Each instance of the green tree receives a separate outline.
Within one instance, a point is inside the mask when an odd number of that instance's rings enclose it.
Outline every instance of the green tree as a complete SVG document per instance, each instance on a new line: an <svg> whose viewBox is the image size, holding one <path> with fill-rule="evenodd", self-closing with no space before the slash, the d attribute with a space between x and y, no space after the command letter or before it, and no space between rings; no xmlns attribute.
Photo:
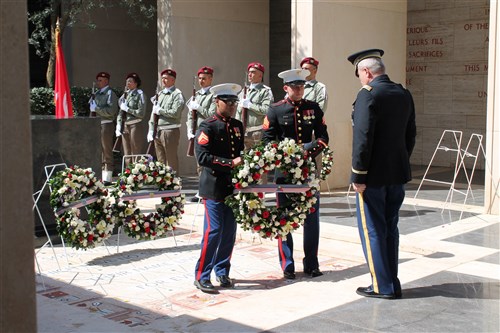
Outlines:
<svg viewBox="0 0 500 333"><path fill-rule="evenodd" d="M55 51L55 31L57 19L59 18L60 33L62 38L65 28L79 22L87 25L89 29L93 29L97 26L92 20L91 14L94 10L103 9L114 7L121 7L126 8L128 15L133 19L136 24L146 27L155 18L156 10L156 1L146 0L36 0L40 2L39 10L32 12L28 12L28 22L33 25L33 30L27 41L35 48L36 54L42 58L48 55L48 66L46 74L47 87L53 87L54 83Z"/></svg>

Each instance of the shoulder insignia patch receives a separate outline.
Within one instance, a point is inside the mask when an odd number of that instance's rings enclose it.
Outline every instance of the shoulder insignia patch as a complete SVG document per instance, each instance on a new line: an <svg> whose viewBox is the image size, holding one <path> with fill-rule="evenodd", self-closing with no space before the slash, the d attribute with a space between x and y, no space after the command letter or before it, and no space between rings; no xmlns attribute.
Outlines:
<svg viewBox="0 0 500 333"><path fill-rule="evenodd" d="M206 135L202 130L198 138L198 144L203 145L205 145L209 143L209 139L208 135Z"/></svg>
<svg viewBox="0 0 500 333"><path fill-rule="evenodd" d="M365 85L361 88L364 89L370 92L370 91L374 88L368 85Z"/></svg>
<svg viewBox="0 0 500 333"><path fill-rule="evenodd" d="M269 122L267 115L264 119L262 127L264 130L270 129L269 128L270 125Z"/></svg>

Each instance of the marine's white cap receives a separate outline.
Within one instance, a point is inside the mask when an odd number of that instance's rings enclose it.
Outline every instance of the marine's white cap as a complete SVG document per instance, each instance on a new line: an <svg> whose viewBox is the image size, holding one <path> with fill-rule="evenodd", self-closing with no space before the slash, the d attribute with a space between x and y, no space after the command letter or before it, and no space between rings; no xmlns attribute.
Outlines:
<svg viewBox="0 0 500 333"><path fill-rule="evenodd" d="M242 88L240 85L233 83L226 83L222 84L216 85L210 88L210 92L213 94L217 97L221 99L238 97L238 95Z"/></svg>
<svg viewBox="0 0 500 333"><path fill-rule="evenodd" d="M284 84L289 85L304 85L306 80L306 77L310 74L309 70L302 69L298 68L300 69L293 69L284 71L279 73L278 76L279 77L283 79Z"/></svg>

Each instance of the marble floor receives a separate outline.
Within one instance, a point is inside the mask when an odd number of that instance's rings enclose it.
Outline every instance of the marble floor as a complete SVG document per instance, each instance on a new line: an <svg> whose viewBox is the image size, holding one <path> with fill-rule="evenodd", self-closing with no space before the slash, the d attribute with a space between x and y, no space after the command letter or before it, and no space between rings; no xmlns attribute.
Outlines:
<svg viewBox="0 0 500 333"><path fill-rule="evenodd" d="M58 245L36 249L37 320L39 332L496 332L500 331L499 310L500 289L499 216L484 214L481 185L474 184L464 205L464 195L458 192L447 202L448 187L425 183L415 198L420 181L408 183L406 200L401 210L400 229L400 277L403 287L403 298L398 300L367 299L357 295L355 289L371 283L363 255L356 226L354 196L346 189L322 192L321 201L321 234L319 256L323 277L307 278L302 272L302 234L300 229L294 233L297 280L285 280L278 264L276 242L259 238L248 232L239 231L232 259L231 277L236 281L234 289L219 289L217 294L203 294L193 286L194 267L199 254L203 207L189 202L181 223L174 236L152 241L135 241L122 234L112 236L107 245L85 251L78 251ZM196 178L185 178L184 191L188 198L196 192ZM154 198L141 201L142 208L154 207ZM435 169L434 174L441 179L448 174L446 170ZM417 178L424 171L417 169Z"/></svg>

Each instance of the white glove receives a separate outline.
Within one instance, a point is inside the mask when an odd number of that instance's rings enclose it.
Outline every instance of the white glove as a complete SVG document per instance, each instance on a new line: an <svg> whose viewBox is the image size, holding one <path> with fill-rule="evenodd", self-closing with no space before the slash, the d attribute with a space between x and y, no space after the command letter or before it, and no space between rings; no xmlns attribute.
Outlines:
<svg viewBox="0 0 500 333"><path fill-rule="evenodd" d="M156 97L156 95L155 95L150 98L150 99L153 105L157 104Z"/></svg>
<svg viewBox="0 0 500 333"><path fill-rule="evenodd" d="M124 103L120 104L120 109L126 112L128 112L129 108L126 104L127 103Z"/></svg>
<svg viewBox="0 0 500 333"><path fill-rule="evenodd" d="M196 135L188 132L187 134L188 140L194 139Z"/></svg>
<svg viewBox="0 0 500 333"><path fill-rule="evenodd" d="M147 141L150 142L154 140L153 136L153 132L148 132L147 137Z"/></svg>
<svg viewBox="0 0 500 333"><path fill-rule="evenodd" d="M161 114L160 113L160 109L161 111L162 109L161 107L157 105L153 105L153 109L152 112L157 115Z"/></svg>
<svg viewBox="0 0 500 333"><path fill-rule="evenodd" d="M116 138L117 137L118 137L122 135L121 131L119 127L117 127L115 131Z"/></svg>
<svg viewBox="0 0 500 333"><path fill-rule="evenodd" d="M189 105L187 105L190 110L197 110L201 107L199 103L194 100L192 100L187 104Z"/></svg>
<svg viewBox="0 0 500 333"><path fill-rule="evenodd" d="M251 99L245 99L241 101L241 104L243 108L250 108L254 105L253 104L250 100Z"/></svg>
<svg viewBox="0 0 500 333"><path fill-rule="evenodd" d="M97 106L95 100L91 100L90 105L90 110L91 112L95 112Z"/></svg>

